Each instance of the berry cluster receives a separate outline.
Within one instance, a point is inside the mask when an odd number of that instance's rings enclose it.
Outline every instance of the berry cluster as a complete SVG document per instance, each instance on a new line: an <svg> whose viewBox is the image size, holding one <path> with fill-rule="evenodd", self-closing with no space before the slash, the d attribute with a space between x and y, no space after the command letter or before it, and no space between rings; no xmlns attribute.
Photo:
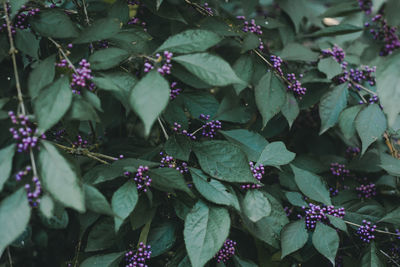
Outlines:
<svg viewBox="0 0 400 267"><path fill-rule="evenodd" d="M346 156L349 158L353 158L359 155L360 153L360 148L358 147L353 147L349 146L346 150Z"/></svg>
<svg viewBox="0 0 400 267"><path fill-rule="evenodd" d="M302 87L302 86L301 82L297 79L295 74L293 73L288 73L287 75L287 79L288 83L287 90L292 92L299 96L305 95L307 90L306 88ZM271 61L274 69L279 75L283 77L284 75L281 67L283 62L283 61L279 56L271 55L270 58ZM299 76L301 79L303 76L301 73Z"/></svg>
<svg viewBox="0 0 400 267"><path fill-rule="evenodd" d="M155 62L162 64L161 66L157 68L157 71L162 75L171 74L171 70L172 66L171 60L173 55L173 53L168 51L164 51L163 54L164 58L158 53L156 54L156 58ZM153 64L149 61L145 61L144 66L144 72L146 73L153 69L155 69L154 68Z"/></svg>
<svg viewBox="0 0 400 267"><path fill-rule="evenodd" d="M174 121L174 126L173 131L177 133L178 134L186 135L187 136L193 140L196 140L196 136L192 133L189 133L187 130L183 129L182 131L182 127L179 123L175 122Z"/></svg>
<svg viewBox="0 0 400 267"><path fill-rule="evenodd" d="M340 83L351 82L348 84L349 88L353 87L358 90L361 90L361 86L359 84L366 82L372 86L376 84L374 74L376 71L376 67L374 67L364 66L359 69L352 68L349 70L344 70L343 74L338 78L338 82Z"/></svg>
<svg viewBox="0 0 400 267"><path fill-rule="evenodd" d="M146 174L149 169L149 167L147 166L139 166L135 175L134 177L133 175L133 179L137 186L137 189L140 191L146 192L149 186L151 185L152 179ZM132 177L132 173L127 171L127 172L124 173L125 176L130 178Z"/></svg>
<svg viewBox="0 0 400 267"><path fill-rule="evenodd" d="M10 25L11 30L12 34L16 34L16 29L20 29L22 30L26 29L30 27L30 25L28 22L28 18L34 16L40 12L40 8L27 7L23 4L20 9L20 12L16 15L15 20L13 25ZM0 26L0 31L6 31L7 29L7 25L8 24L4 23ZM10 8L8 7L6 12L10 12Z"/></svg>
<svg viewBox="0 0 400 267"><path fill-rule="evenodd" d="M292 91L299 96L305 95L307 90L304 86L303 88L301 82L297 79L295 74L294 73L290 73L288 74L287 75L287 80L289 81L289 85L287 87L288 91ZM298 76L301 78L304 76L301 74Z"/></svg>
<svg viewBox="0 0 400 267"><path fill-rule="evenodd" d="M147 263L146 265L146 260L150 259L151 255L151 246L149 245L146 246L144 243L140 242L137 250L135 254L132 250L131 250L126 253L125 254L126 267L148 267Z"/></svg>
<svg viewBox="0 0 400 267"><path fill-rule="evenodd" d="M254 162L250 161L249 164L250 168L254 178L255 178L259 181L261 181L262 178L265 173L265 169L263 165L261 164L258 166L256 166ZM261 185L257 184L244 184L246 185L241 185L241 188L244 189L252 189L261 188Z"/></svg>
<svg viewBox="0 0 400 267"><path fill-rule="evenodd" d="M137 17L133 17L126 23L129 25L137 25L143 27L143 29L146 33L147 32L146 23L147 22L142 21L138 18Z"/></svg>
<svg viewBox="0 0 400 267"><path fill-rule="evenodd" d="M18 172L15 176L16 181L21 181L21 179L25 176L32 170L31 166L26 166L25 170L21 171Z"/></svg>
<svg viewBox="0 0 400 267"><path fill-rule="evenodd" d="M339 218L343 218L345 216L345 212L344 208L335 209L334 206L326 206L320 207L320 206L309 203L309 207L306 211L306 207L303 206L302 209L305 210L305 220L306 228L310 230L315 229L317 221L325 222L329 222L328 221L327 215L331 215Z"/></svg>
<svg viewBox="0 0 400 267"><path fill-rule="evenodd" d="M206 1L203 5L203 7L207 12L208 14L213 15L213 10L212 9Z"/></svg>
<svg viewBox="0 0 400 267"><path fill-rule="evenodd" d="M233 256L235 255L235 250L236 242L230 239L227 239L224 243L222 247L217 253L214 257L219 264L221 261L225 263L226 262Z"/></svg>
<svg viewBox="0 0 400 267"><path fill-rule="evenodd" d="M17 140L17 151L20 152L27 151L31 148L35 148L37 144L40 139L46 139L45 133L39 136L35 136L38 134L38 130L36 128L29 120L28 116L20 115L16 116L13 111L9 111L8 114L13 124L18 125L20 128L15 128L13 127L8 130L13 134L13 139Z"/></svg>
<svg viewBox="0 0 400 267"><path fill-rule="evenodd" d="M170 86L170 99L173 100L182 92L182 89L180 88L174 88L177 86L177 82L172 82Z"/></svg>
<svg viewBox="0 0 400 267"><path fill-rule="evenodd" d="M260 36L264 33L263 32L261 29L261 26L260 26L256 24L254 19L252 19L249 21L246 20L245 16L237 16L236 18L240 20L243 20L244 25L243 26L242 31L247 33L248 32L253 33L258 36ZM258 48L261 50L263 50L265 48L262 40L261 37L259 37L259 44Z"/></svg>
<svg viewBox="0 0 400 267"><path fill-rule="evenodd" d="M40 199L39 198L42 192L41 184L38 178L38 177L33 176L32 180L34 187L33 191L32 188L30 184L26 184L25 187L25 188L27 192L28 201L31 206L32 207L36 207L39 205L40 201Z"/></svg>
<svg viewBox="0 0 400 267"><path fill-rule="evenodd" d="M358 193L358 197L361 198L370 198L376 195L376 187L374 183L370 183L365 185L363 184L356 188L356 190Z"/></svg>
<svg viewBox="0 0 400 267"><path fill-rule="evenodd" d="M77 141L73 142L73 147L85 148L87 147L89 143L88 140L84 140L81 135L78 135L76 140Z"/></svg>
<svg viewBox="0 0 400 267"><path fill-rule="evenodd" d="M384 56L392 54L394 50L400 48L400 40L397 34L397 27L392 27L388 25L386 21L380 13L372 18L372 23L365 23L364 26L370 28L370 32L375 40L381 41L384 44L380 52L380 56Z"/></svg>
<svg viewBox="0 0 400 267"><path fill-rule="evenodd" d="M160 152L160 154L162 157L160 161L160 167L162 168L166 167L167 168L173 168L177 170L181 173L185 173L189 172L188 166L186 162L176 160L171 156L167 155L162 152Z"/></svg>
<svg viewBox="0 0 400 267"><path fill-rule="evenodd" d="M378 95L373 95L368 99L368 103L370 104L374 104L379 102L379 98Z"/></svg>
<svg viewBox="0 0 400 267"><path fill-rule="evenodd" d="M331 166L330 170L333 175L337 177L342 177L342 179L346 176L348 176L350 172L346 167L345 164L340 164L336 162L337 163L331 163L330 166Z"/></svg>
<svg viewBox="0 0 400 267"><path fill-rule="evenodd" d="M94 78L91 74L92 70L90 68L90 64L86 59L82 59L79 63L80 68L75 68L76 72L72 73L72 80L70 83L71 89L72 87L72 92L76 94L81 94L81 89L86 88L92 91L95 89L95 84L90 81ZM60 62L56 63L56 66L60 68L66 68L73 69L73 66L70 65L66 59L62 59Z"/></svg>
<svg viewBox="0 0 400 267"><path fill-rule="evenodd" d="M371 222L368 222L365 220L362 221L363 225L362 225L358 228L357 233L360 237L360 238L363 242L370 243L371 240L375 239L375 235L373 233L376 229L376 225L372 225Z"/></svg>
<svg viewBox="0 0 400 267"><path fill-rule="evenodd" d="M322 54L325 56L330 56L336 61L339 63L345 63L344 66L342 65L344 68L347 66L347 62L344 61L345 55L345 53L343 49L337 45L335 44L332 49L328 49L322 50Z"/></svg>
<svg viewBox="0 0 400 267"><path fill-rule="evenodd" d="M214 138L217 131L217 130L222 128L222 125L220 121L218 120L214 120L208 121L210 118L210 115L200 114L200 116L199 118L205 121L207 121L202 127L202 136L212 138L210 139Z"/></svg>
<svg viewBox="0 0 400 267"><path fill-rule="evenodd" d="M367 15L371 14L372 10L372 8L373 4L371 0L358 0L359 5L360 9L366 13Z"/></svg>

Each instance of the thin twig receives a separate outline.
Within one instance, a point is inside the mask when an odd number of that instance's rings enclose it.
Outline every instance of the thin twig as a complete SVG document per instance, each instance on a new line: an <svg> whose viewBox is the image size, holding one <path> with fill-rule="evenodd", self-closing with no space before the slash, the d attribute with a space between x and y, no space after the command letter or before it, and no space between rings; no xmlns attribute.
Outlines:
<svg viewBox="0 0 400 267"><path fill-rule="evenodd" d="M387 234L391 235L400 236L398 233L395 233L387 231L376 229L375 228L375 232L381 233L383 234ZM362 226L361 225L348 221L344 220L345 223L351 225L358 227Z"/></svg>
<svg viewBox="0 0 400 267"><path fill-rule="evenodd" d="M357 87L360 88L373 95L377 95L377 93L371 90L360 84L355 82L352 80L350 80L351 83Z"/></svg>
<svg viewBox="0 0 400 267"><path fill-rule="evenodd" d="M87 11L85 0L82 0L82 3L84 12L87 25L91 26L90 25L90 22Z"/></svg>
<svg viewBox="0 0 400 267"><path fill-rule="evenodd" d="M17 66L16 58L15 54L18 52L14 45L14 41L12 35L11 27L11 23L8 15L7 2L5 1L3 5L3 7L5 11L5 17L6 21L9 40L10 44L10 48L9 52L11 55L13 65L13 69L15 78L17 93L18 100L19 102L19 106L21 110L22 115L26 115L26 111L25 106L23 101L23 97L21 87L19 80L19 76Z"/></svg>
<svg viewBox="0 0 400 267"><path fill-rule="evenodd" d="M76 253L74 261L74 267L75 267L79 266L77 265L78 263L78 257L79 259L78 255L80 251L81 244L81 240L80 238L77 246Z"/></svg>
<svg viewBox="0 0 400 267"><path fill-rule="evenodd" d="M161 121L159 117L157 118L161 128L163 132L166 139L167 141L169 138L169 137L167 133L165 128L164 127L164 126Z"/></svg>
<svg viewBox="0 0 400 267"><path fill-rule="evenodd" d="M399 264L392 258L386 253L382 250L379 251L385 256L397 266L400 267L400 264Z"/></svg>
<svg viewBox="0 0 400 267"><path fill-rule="evenodd" d="M63 56L64 58L72 69L73 69L74 72L77 73L77 71L75 67L69 59L67 55L63 49L62 50L62 46L53 39L50 37L47 38L57 47L57 48Z"/></svg>
<svg viewBox="0 0 400 267"><path fill-rule="evenodd" d="M88 153L94 156L103 158L115 161L115 160L119 160L117 159L119 158L113 157L99 153L91 152L89 151Z"/></svg>
<svg viewBox="0 0 400 267"><path fill-rule="evenodd" d="M10 267L13 267L13 263L10 251L10 249L11 248L7 247L7 251L8 259Z"/></svg>
<svg viewBox="0 0 400 267"><path fill-rule="evenodd" d="M29 151L31 161L32 169L34 177L38 177L38 174L36 164L34 157L33 150L31 147Z"/></svg>
<svg viewBox="0 0 400 267"><path fill-rule="evenodd" d="M82 154L88 157L98 161L104 164L109 164L108 162L101 159L95 156L90 153L85 153L85 152Z"/></svg>

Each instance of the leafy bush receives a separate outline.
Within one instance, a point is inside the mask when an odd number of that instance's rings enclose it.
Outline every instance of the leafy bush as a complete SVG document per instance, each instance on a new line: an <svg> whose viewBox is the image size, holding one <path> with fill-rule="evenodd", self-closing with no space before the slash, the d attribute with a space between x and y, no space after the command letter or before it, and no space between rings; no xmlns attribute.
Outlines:
<svg viewBox="0 0 400 267"><path fill-rule="evenodd" d="M194 1L190 0L96 1L82 0L51 2L12 0L3 4L0 40L1 79L0 112L1 126L0 143L0 252L2 266L330 266L400 266L399 149L400 110L398 14L400 2L396 0L323 0L302 0Z"/></svg>

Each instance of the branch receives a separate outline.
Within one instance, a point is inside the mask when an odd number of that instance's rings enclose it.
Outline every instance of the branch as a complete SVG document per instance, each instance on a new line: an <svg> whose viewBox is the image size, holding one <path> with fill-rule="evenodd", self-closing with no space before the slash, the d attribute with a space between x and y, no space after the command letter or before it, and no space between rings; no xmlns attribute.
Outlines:
<svg viewBox="0 0 400 267"><path fill-rule="evenodd" d="M395 233L387 231L376 229L375 228L375 232L381 233L383 234L387 234L391 235L400 236L398 233ZM345 223L353 226L360 227L361 225L348 221L344 220Z"/></svg>
<svg viewBox="0 0 400 267"><path fill-rule="evenodd" d="M385 256L397 266L400 267L400 264L399 264L392 258L386 253L382 250L379 251Z"/></svg>
<svg viewBox="0 0 400 267"><path fill-rule="evenodd" d="M59 51L63 56L66 60L69 65L73 70L76 74L77 72L75 67L69 59L67 55L62 48L62 46L53 39L50 37L47 38L56 46Z"/></svg>
<svg viewBox="0 0 400 267"><path fill-rule="evenodd" d="M167 141L169 138L169 137L164 126L161 121L159 117L157 118L161 128L163 132L166 139Z"/></svg>

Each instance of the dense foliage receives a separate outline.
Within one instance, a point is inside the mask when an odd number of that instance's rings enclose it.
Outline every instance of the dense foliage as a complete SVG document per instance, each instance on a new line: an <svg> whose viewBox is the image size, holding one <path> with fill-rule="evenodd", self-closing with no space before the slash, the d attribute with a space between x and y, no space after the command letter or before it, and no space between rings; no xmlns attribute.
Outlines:
<svg viewBox="0 0 400 267"><path fill-rule="evenodd" d="M400 163L400 79L399 0L216 0L207 2L191 0L94 0L52 1L2 0L0 29L0 121L0 265L5 266L331 266L400 266L400 193L399 189Z"/></svg>

